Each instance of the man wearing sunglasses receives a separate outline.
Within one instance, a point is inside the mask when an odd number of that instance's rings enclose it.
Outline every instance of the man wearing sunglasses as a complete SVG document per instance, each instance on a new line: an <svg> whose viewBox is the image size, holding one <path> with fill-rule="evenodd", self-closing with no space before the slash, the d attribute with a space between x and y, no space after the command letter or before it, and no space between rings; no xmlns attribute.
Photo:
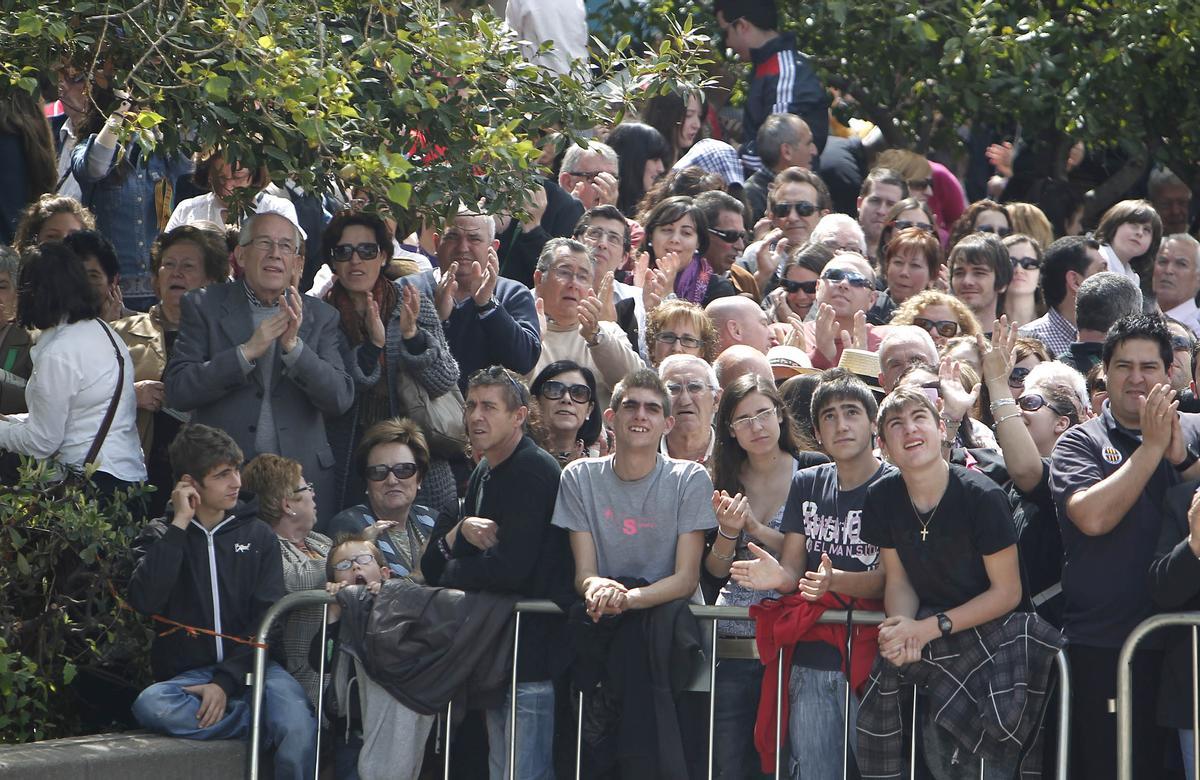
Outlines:
<svg viewBox="0 0 1200 780"><path fill-rule="evenodd" d="M746 229L745 208L741 201L725 192L710 191L702 193L695 198L695 203L705 215L710 239L704 256L715 272L728 280L738 292L756 300L761 298L758 286L753 274L735 263L745 249L749 235Z"/></svg>
<svg viewBox="0 0 1200 780"><path fill-rule="evenodd" d="M542 335L542 348L538 362L527 377L527 381L546 366L558 361L570 360L588 368L596 375L598 403L607 404L616 383L631 371L644 366L640 357L632 348L630 341L617 323L602 319L602 304L594 286L595 261L585 245L572 239L556 238L546 243L534 274L536 299L545 319Z"/></svg>
<svg viewBox="0 0 1200 780"><path fill-rule="evenodd" d="M756 146L763 167L756 171L747 179L744 190L749 204L753 224L764 217L767 210L767 192L776 174L790 167L798 167L811 170L817 154L811 130L806 122L797 115L786 113L773 113L763 121L756 138Z"/></svg>
<svg viewBox="0 0 1200 780"><path fill-rule="evenodd" d="M843 351L847 346L877 352L881 338L866 321L865 313L873 304L876 297L875 274L866 258L857 253L843 253L834 256L826 265L817 283L816 296L817 318L804 323L805 344L814 367L824 369L837 366Z"/></svg>
<svg viewBox="0 0 1200 780"><path fill-rule="evenodd" d="M555 459L536 444L527 431L531 395L515 374L497 365L474 373L469 379L464 415L473 456L480 461L469 480L460 514L441 513L421 560L421 569L430 585L468 590L513 593L532 599L546 599L571 590L572 565L565 532L551 526L561 471ZM553 776L554 690L551 681L551 659L565 651L554 639L562 617L539 615L522 618L520 650L516 661L519 732L516 777L543 780ZM506 776L506 756L512 725L509 721L510 704L507 694L504 705L487 711L490 775L495 780Z"/></svg>

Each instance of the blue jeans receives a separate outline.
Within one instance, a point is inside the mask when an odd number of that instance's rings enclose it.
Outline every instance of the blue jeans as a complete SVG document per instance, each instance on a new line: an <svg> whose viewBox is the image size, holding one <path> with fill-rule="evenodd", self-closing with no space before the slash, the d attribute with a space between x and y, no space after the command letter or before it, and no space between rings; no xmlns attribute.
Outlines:
<svg viewBox="0 0 1200 780"><path fill-rule="evenodd" d="M845 732L845 704L846 680L842 671L819 670L801 666L793 666L790 672L788 693L790 706L788 731L791 754L789 776L794 780L803 780L841 777L846 745ZM850 723L856 722L858 711L858 697L850 695ZM851 748L856 749L856 743L851 738Z"/></svg>
<svg viewBox="0 0 1200 780"><path fill-rule="evenodd" d="M553 683L546 681L517 683L517 756L515 777L519 780L554 780L553 754L555 697ZM508 751L510 732L511 689L506 693L504 706L486 711L486 722L488 735L490 780L505 780L508 776Z"/></svg>
<svg viewBox="0 0 1200 780"><path fill-rule="evenodd" d="M141 692L131 709L136 719L145 729L173 736L201 740L246 738L249 734L251 715L251 690L248 686L241 697L228 700L225 716L214 725L201 729L196 723L201 698L182 688L212 682L215 665L189 670L169 680L153 684ZM267 667L263 709L264 732L270 744L275 747L275 778L305 780L314 776L316 757L315 751L317 722L301 685L273 660Z"/></svg>
<svg viewBox="0 0 1200 780"><path fill-rule="evenodd" d="M1193 749L1193 731L1190 729L1177 729L1179 736L1182 755L1182 762L1186 779L1189 780L1195 780L1195 771Z"/></svg>
<svg viewBox="0 0 1200 780"><path fill-rule="evenodd" d="M759 757L754 744L754 731L764 666L756 659L719 659L717 665L717 673L714 692L716 697L714 719L714 769L716 780L741 780L757 776Z"/></svg>

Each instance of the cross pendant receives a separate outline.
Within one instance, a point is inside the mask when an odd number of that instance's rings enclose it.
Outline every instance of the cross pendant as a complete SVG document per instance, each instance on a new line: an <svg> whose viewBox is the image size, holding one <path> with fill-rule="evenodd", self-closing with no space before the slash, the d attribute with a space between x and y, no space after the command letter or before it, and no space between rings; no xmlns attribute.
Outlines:
<svg viewBox="0 0 1200 780"><path fill-rule="evenodd" d="M920 533L922 543L926 540L928 533L928 529L923 527Z"/></svg>

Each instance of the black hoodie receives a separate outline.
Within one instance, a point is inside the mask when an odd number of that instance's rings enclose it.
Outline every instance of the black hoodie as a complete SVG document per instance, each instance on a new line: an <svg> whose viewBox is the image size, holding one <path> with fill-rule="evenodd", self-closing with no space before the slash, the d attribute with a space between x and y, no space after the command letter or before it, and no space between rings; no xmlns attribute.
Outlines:
<svg viewBox="0 0 1200 780"><path fill-rule="evenodd" d="M209 533L194 519L185 531L171 524L173 510L168 506L166 517L147 524L132 545L137 562L129 587L129 602L143 614L161 616L186 625L245 639L253 639L268 608L285 595L280 552L276 533L258 517L257 501L240 501L220 524ZM156 623L157 636L152 646L151 663L155 679L161 681L200 667L217 664L212 680L230 697L239 694L254 663L251 645L202 634L190 635L184 630ZM271 649L282 648L281 641L271 641ZM272 635L283 630L281 620Z"/></svg>

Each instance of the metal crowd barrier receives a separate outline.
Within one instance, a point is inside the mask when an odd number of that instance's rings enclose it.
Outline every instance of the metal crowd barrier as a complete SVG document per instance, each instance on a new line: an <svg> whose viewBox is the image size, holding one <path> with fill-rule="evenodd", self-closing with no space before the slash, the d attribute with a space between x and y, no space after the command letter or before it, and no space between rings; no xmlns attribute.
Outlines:
<svg viewBox="0 0 1200 780"><path fill-rule="evenodd" d="M253 673L247 684L252 685L252 708L250 746L248 752L247 779L259 780L262 704L267 658L267 637L273 623L280 615L299 607L331 604L336 600L321 589L288 594L268 610L256 638ZM711 643L708 649L709 703L707 758L707 778L714 777L715 687L718 652L716 620L752 620L746 607L693 605L689 608L697 619L711 621ZM521 618L522 614L562 614L561 609L551 601L519 601L515 607L508 755L508 779L516 780L517 692L516 673L520 642ZM1058 722L1059 739L1056 760L1056 777L1066 780L1069 750L1069 672L1065 653L1060 650L1056 657L1060 683ZM817 622L826 624L878 625L885 617L880 612L827 610ZM787 735L787 724L781 724L783 657L781 650L777 665L776 692L776 742L774 778L781 778L782 735ZM851 732L850 713L850 688L846 685L844 707L843 780L848 777ZM442 776L450 778L452 719L452 703L446 706ZM579 780L581 774L583 698L579 695L574 777ZM915 776L917 749L917 698L914 694L913 699L910 751L910 777ZM324 687L322 683L317 701L318 723L317 748L320 744L320 716ZM324 655L322 651L318 679L324 678ZM322 648L325 643L325 619L321 622ZM1200 626L1200 614L1196 614L1190 624ZM846 647L848 668L852 642ZM1126 771L1119 780L1132 780ZM1128 679L1127 668L1122 666L1121 671ZM1193 657L1196 653L1194 628Z"/></svg>
<svg viewBox="0 0 1200 780"><path fill-rule="evenodd" d="M1200 693L1197 688L1196 670L1200 669L1200 612L1186 613L1168 613L1151 616L1140 623L1126 639L1119 654L1117 673L1117 742L1118 780L1133 780L1132 746L1133 730L1133 700L1132 665L1134 654L1138 645L1147 635L1161 629L1176 626L1191 626L1191 657L1193 673L1192 695L1193 753L1194 766L1200 767Z"/></svg>

